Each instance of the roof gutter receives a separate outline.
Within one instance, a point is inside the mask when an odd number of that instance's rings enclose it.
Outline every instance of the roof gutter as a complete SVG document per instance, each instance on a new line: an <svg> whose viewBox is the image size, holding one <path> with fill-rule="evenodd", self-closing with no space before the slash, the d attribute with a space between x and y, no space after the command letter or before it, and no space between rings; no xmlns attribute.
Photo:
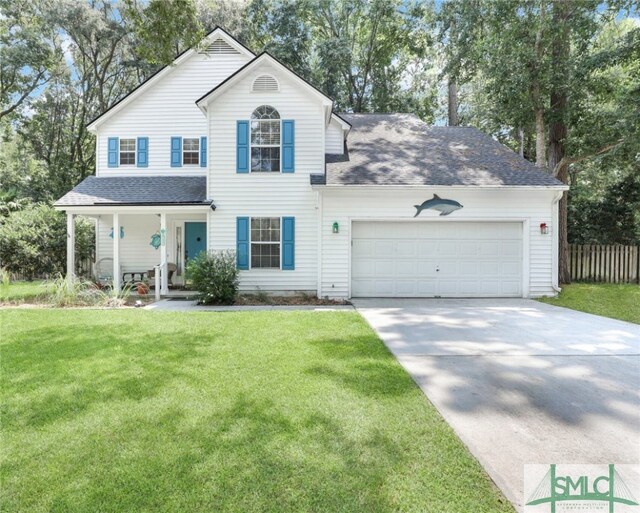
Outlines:
<svg viewBox="0 0 640 513"><path fill-rule="evenodd" d="M185 202L181 203L169 202L147 203L132 202L124 203L111 203L107 202L82 205L78 204L54 204L53 208L60 211L68 211L72 210L87 211L106 208L110 211L115 211L119 209L124 209L133 210L139 212L153 212L158 210L179 212L186 209L191 210L195 209L205 211L212 210L216 211L216 205L211 201L206 203L200 202ZM160 209L157 207L165 207Z"/></svg>
<svg viewBox="0 0 640 513"><path fill-rule="evenodd" d="M386 190L391 189L395 190L436 189L466 190L471 189L494 190L544 190L569 191L569 186L564 184L560 185L537 186L531 185L439 185L435 184L427 185L420 184L412 185L397 184L381 185L380 184L356 185L352 184L346 185L335 184L329 185L311 184L312 189L317 189L326 191L331 190Z"/></svg>

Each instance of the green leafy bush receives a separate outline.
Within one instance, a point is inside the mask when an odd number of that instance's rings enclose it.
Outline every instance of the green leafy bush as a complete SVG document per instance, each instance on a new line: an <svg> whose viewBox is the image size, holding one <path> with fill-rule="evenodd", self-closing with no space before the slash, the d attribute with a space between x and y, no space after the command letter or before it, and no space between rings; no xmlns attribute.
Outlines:
<svg viewBox="0 0 640 513"><path fill-rule="evenodd" d="M235 251L229 250L220 251L202 252L187 264L187 278L191 280L193 286L199 293L198 299L201 304L232 304L237 297L239 280L239 272L236 266Z"/></svg>
<svg viewBox="0 0 640 513"><path fill-rule="evenodd" d="M30 280L37 276L49 275L66 272L66 215L45 204L36 204L19 211L12 212L0 220L0 265L10 273L20 274ZM89 258L93 251L95 238L93 225L88 219L76 218L76 253L77 261Z"/></svg>

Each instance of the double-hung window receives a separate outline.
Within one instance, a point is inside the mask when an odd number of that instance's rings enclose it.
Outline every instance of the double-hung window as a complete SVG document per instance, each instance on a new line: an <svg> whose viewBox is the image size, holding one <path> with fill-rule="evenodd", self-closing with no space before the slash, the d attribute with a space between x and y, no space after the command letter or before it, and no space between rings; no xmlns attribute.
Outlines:
<svg viewBox="0 0 640 513"><path fill-rule="evenodd" d="M119 142L119 165L136 165L136 139L132 138L122 138Z"/></svg>
<svg viewBox="0 0 640 513"><path fill-rule="evenodd" d="M183 138L183 165L199 165L200 145L200 140L197 138Z"/></svg>
<svg viewBox="0 0 640 513"><path fill-rule="evenodd" d="M251 172L280 172L281 119L278 111L270 106L264 105L257 108L253 113L251 117Z"/></svg>
<svg viewBox="0 0 640 513"><path fill-rule="evenodd" d="M251 268L280 268L281 240L281 236L280 217L273 218L251 218L250 235L251 248L250 252L251 256Z"/></svg>

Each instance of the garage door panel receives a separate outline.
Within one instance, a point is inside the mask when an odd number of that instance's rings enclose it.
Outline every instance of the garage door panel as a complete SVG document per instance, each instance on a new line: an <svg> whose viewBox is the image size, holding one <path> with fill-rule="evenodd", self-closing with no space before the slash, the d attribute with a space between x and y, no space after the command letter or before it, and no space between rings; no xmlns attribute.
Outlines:
<svg viewBox="0 0 640 513"><path fill-rule="evenodd" d="M416 244L417 244L417 256L421 258L438 257L438 251L437 242L434 240L418 240Z"/></svg>
<svg viewBox="0 0 640 513"><path fill-rule="evenodd" d="M352 297L376 296L387 297L477 297L522 296L522 224L511 222L463 222L354 222L352 233Z"/></svg>
<svg viewBox="0 0 640 513"><path fill-rule="evenodd" d="M395 277L395 266L396 262L392 259L381 259L374 261L374 271L373 276L384 276Z"/></svg>
<svg viewBox="0 0 640 513"><path fill-rule="evenodd" d="M476 241L461 241L459 248L461 252L466 255L473 256L478 256L478 246Z"/></svg>
<svg viewBox="0 0 640 513"><path fill-rule="evenodd" d="M385 257L395 256L394 246L394 242L391 240L382 240L378 239L373 241L373 257Z"/></svg>
<svg viewBox="0 0 640 513"><path fill-rule="evenodd" d="M502 263L500 272L506 277L519 278L521 271L521 267L522 265L520 261L508 261Z"/></svg>
<svg viewBox="0 0 640 513"><path fill-rule="evenodd" d="M500 242L492 241L482 241L477 243L478 245L478 256L481 258L488 257L495 258L499 257L500 253Z"/></svg>
<svg viewBox="0 0 640 513"><path fill-rule="evenodd" d="M521 293L521 281L502 281L500 285L501 285L501 295L505 296L520 295Z"/></svg>
<svg viewBox="0 0 640 513"><path fill-rule="evenodd" d="M373 244L371 240L367 240L353 239L352 244L352 258L355 259L363 257L369 257L373 255Z"/></svg>
<svg viewBox="0 0 640 513"><path fill-rule="evenodd" d="M401 297L408 297L417 295L416 285L415 281L406 279L404 280L397 280L396 283L395 295Z"/></svg>
<svg viewBox="0 0 640 513"><path fill-rule="evenodd" d="M406 258L410 257L412 258L416 256L417 252L415 241L411 240L401 240L396 243L395 253L398 258Z"/></svg>
<svg viewBox="0 0 640 513"><path fill-rule="evenodd" d="M521 245L515 241L511 242L503 241L500 247L500 254L505 257L510 257L519 258L521 251Z"/></svg>
<svg viewBox="0 0 640 513"><path fill-rule="evenodd" d="M437 250L438 248L437 256L442 257L451 257L455 256L458 252L458 243L453 241L439 241L437 244Z"/></svg>
<svg viewBox="0 0 640 513"><path fill-rule="evenodd" d="M444 279L440 278L438 281L437 291L438 289L438 295L443 296L455 296L459 295L458 284L458 280L454 279Z"/></svg>
<svg viewBox="0 0 640 513"><path fill-rule="evenodd" d="M416 274L421 277L430 277L435 278L437 271L436 272L437 264L436 260L425 259L423 260L418 260L416 263Z"/></svg>
<svg viewBox="0 0 640 513"><path fill-rule="evenodd" d="M458 273L462 276L477 276L479 273L479 263L476 261L460 261L458 267Z"/></svg>
<svg viewBox="0 0 640 513"><path fill-rule="evenodd" d="M417 296L430 297L437 295L437 281L434 279L425 279L421 278L421 279L416 280L416 288Z"/></svg>
<svg viewBox="0 0 640 513"><path fill-rule="evenodd" d="M415 277L417 273L416 274L417 263L414 259L409 261L395 261L395 275L398 277Z"/></svg>
<svg viewBox="0 0 640 513"><path fill-rule="evenodd" d="M359 265L354 267L351 275L355 278L360 277L372 277L376 275L375 267L377 263L373 260L359 260Z"/></svg>

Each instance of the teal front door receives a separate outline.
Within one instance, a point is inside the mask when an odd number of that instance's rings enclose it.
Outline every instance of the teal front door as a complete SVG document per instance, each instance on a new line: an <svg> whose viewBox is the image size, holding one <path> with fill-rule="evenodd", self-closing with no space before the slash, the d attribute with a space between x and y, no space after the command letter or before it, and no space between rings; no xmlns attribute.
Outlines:
<svg viewBox="0 0 640 513"><path fill-rule="evenodd" d="M189 262L189 260L194 258L201 252L206 250L206 222L185 222L185 264Z"/></svg>

